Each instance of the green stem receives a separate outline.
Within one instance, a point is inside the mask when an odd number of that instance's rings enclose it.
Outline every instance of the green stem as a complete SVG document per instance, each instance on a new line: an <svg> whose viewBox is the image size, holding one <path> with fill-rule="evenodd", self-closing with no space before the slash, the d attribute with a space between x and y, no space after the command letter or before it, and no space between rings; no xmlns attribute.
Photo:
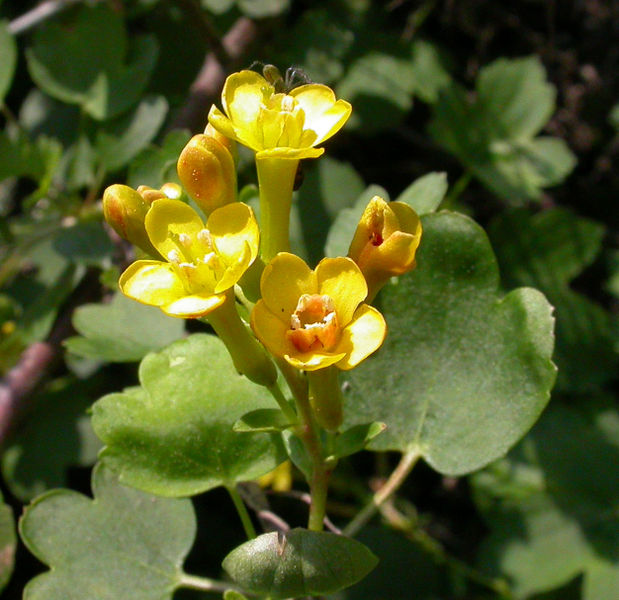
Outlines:
<svg viewBox="0 0 619 600"><path fill-rule="evenodd" d="M238 492L235 485L226 486L238 513L248 539L254 539L256 536L256 532L247 509Z"/></svg>
<svg viewBox="0 0 619 600"><path fill-rule="evenodd" d="M456 182L448 194L440 205L440 209L452 209L460 196L467 188L472 178L472 173L469 171L465 171Z"/></svg>
<svg viewBox="0 0 619 600"><path fill-rule="evenodd" d="M297 423L298 419L296 413L287 401L278 384L276 383L268 388L269 392L270 392L291 424Z"/></svg>
<svg viewBox="0 0 619 600"><path fill-rule="evenodd" d="M274 385L277 380L277 371L271 359L264 348L253 335L248 326L240 317L235 306L234 290L230 288L226 293L226 299L222 305L210 313L206 318L226 346L232 358L235 368L249 379L254 382L267 387Z"/></svg>
<svg viewBox="0 0 619 600"><path fill-rule="evenodd" d="M343 534L351 537L357 534L371 519L376 513L381 505L393 495L402 484L410 473L421 455L418 450L413 450L403 455L398 465L383 485L374 495L372 499L350 522L342 531Z"/></svg>
<svg viewBox="0 0 619 600"><path fill-rule="evenodd" d="M243 590L242 590L231 583L204 577L191 575L183 573L180 577L179 584L182 587L207 592L218 593L220 594L231 589L247 595L256 596Z"/></svg>
<svg viewBox="0 0 619 600"><path fill-rule="evenodd" d="M261 257L266 265L278 252L289 251L289 225L292 196L295 176L299 161L296 159L262 158L256 160L259 189L260 211L261 247Z"/></svg>

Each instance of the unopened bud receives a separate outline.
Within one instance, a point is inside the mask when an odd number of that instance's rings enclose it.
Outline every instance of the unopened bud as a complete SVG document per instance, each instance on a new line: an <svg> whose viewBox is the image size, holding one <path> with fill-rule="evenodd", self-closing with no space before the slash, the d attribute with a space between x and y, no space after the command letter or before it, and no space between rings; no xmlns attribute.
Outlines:
<svg viewBox="0 0 619 600"><path fill-rule="evenodd" d="M237 143L235 140L224 135L216 129L209 123L208 123L204 131L204 134L215 139L221 143L224 147L228 149L234 161L235 165L238 163L238 154Z"/></svg>
<svg viewBox="0 0 619 600"><path fill-rule="evenodd" d="M347 255L354 260L360 268L368 284L367 302L371 302L390 277L403 274L415 268L415 254L420 241L422 230L421 223L415 211L408 205L402 202L387 202L376 195L371 199L360 220Z"/></svg>
<svg viewBox="0 0 619 600"><path fill-rule="evenodd" d="M179 177L187 193L207 215L217 208L232 202L236 199L236 175L234 161L228 149L215 138L204 134L200 134L193 137L184 148L178 160L177 169Z"/></svg>
<svg viewBox="0 0 619 600"><path fill-rule="evenodd" d="M182 189L178 184L172 183L166 183L158 190L146 185L140 185L137 189L137 191L147 203L149 207L155 200L164 198L173 199L180 199L182 195Z"/></svg>
<svg viewBox="0 0 619 600"><path fill-rule="evenodd" d="M140 193L126 185L116 184L105 189L103 200L103 210L105 219L112 228L124 239L128 240L148 254L154 257L160 256L152 244L145 229L144 221L151 204Z"/></svg>

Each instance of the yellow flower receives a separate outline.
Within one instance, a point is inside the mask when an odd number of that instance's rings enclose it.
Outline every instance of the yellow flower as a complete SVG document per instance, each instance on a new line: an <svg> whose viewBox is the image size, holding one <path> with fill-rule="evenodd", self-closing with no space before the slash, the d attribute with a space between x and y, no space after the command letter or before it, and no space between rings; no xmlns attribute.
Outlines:
<svg viewBox="0 0 619 600"><path fill-rule="evenodd" d="M222 102L224 113L214 106L210 110L208 118L211 125L225 135L247 146L257 152L256 159L269 157L295 159L314 158L319 156L325 151L314 147L334 135L350 117L351 105L342 99L336 101L334 92L326 86L319 84L308 84L297 87L286 93L276 93L275 88L263 77L254 71L244 70L227 77L222 94Z"/></svg>
<svg viewBox="0 0 619 600"><path fill-rule="evenodd" d="M178 200L160 199L154 201L145 218L145 228L151 243L167 261L141 260L134 263L125 270L119 281L120 289L125 295L142 303L158 307L167 315L183 318L193 318L205 315L221 305L226 298L225 291L234 286L257 255L259 243L258 226L252 211L247 205L240 203L229 204L214 211L205 224L193 208Z"/></svg>
<svg viewBox="0 0 619 600"><path fill-rule="evenodd" d="M354 260L360 268L367 281L369 290L368 297L371 301L390 277L403 274L415 268L415 256L422 233L421 223L415 211L403 202L387 202L376 195L370 201L361 218L350 246L348 256Z"/></svg>
<svg viewBox="0 0 619 600"><path fill-rule="evenodd" d="M361 272L353 261L345 257L323 259L314 270L310 269L302 259L293 254L281 252L266 266L261 279L262 298L255 306L251 315L251 325L256 335L273 355L283 358L296 368L313 371L334 365L343 370L351 369L380 347L386 334L386 326L383 316L375 309L363 303L367 293L367 285Z"/></svg>

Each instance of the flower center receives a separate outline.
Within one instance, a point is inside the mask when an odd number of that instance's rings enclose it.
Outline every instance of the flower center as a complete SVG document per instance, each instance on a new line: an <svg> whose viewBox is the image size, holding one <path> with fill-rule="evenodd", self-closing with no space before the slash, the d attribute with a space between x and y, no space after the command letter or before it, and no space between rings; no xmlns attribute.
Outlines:
<svg viewBox="0 0 619 600"><path fill-rule="evenodd" d="M296 309L291 315L290 328L287 332L287 337L300 352L304 352L320 350L330 350L337 342L339 335L339 326L333 300L329 295L305 294L300 297Z"/></svg>

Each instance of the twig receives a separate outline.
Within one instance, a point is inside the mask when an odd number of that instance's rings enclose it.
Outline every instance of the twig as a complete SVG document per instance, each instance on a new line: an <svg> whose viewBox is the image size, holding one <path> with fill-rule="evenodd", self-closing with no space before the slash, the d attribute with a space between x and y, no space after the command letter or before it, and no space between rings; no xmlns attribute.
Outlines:
<svg viewBox="0 0 619 600"><path fill-rule="evenodd" d="M194 131L204 128L208 107L221 91L226 75L226 68L231 69L241 58L255 39L257 32L257 28L254 22L245 17L240 17L222 39L222 45L230 61L225 68L212 50L207 54L201 69L191 87L189 96L185 104L179 111L169 129L186 128Z"/></svg>
<svg viewBox="0 0 619 600"><path fill-rule="evenodd" d="M48 0L40 4L9 23L8 28L9 32L14 35L18 35L34 27L46 19L76 3L83 1L81 0Z"/></svg>

